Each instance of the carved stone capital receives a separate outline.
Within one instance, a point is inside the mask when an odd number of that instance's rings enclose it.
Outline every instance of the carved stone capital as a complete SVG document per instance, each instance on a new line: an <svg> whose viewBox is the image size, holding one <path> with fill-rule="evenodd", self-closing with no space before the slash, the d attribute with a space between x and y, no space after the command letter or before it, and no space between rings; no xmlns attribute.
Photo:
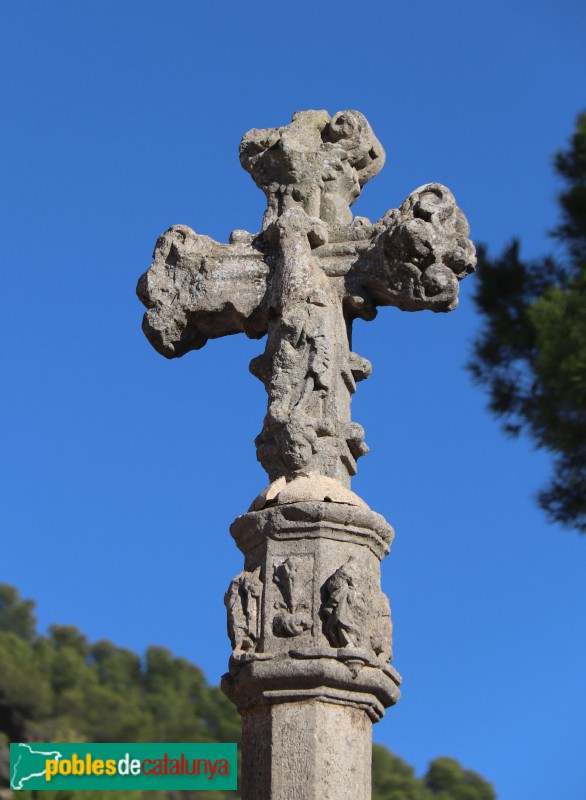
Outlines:
<svg viewBox="0 0 586 800"><path fill-rule="evenodd" d="M245 571L234 579L226 598L241 597L243 587L250 587L253 607L258 610L258 634L255 638L247 630L256 630L255 621L243 623L247 600L233 605L241 616L229 623L229 630L246 628L243 647L234 635L230 671L223 679L223 690L243 709L258 703L291 701L311 697L364 709L375 722L384 708L395 703L399 696L400 677L392 666L392 630L390 606L380 587L380 561L389 551L394 532L383 517L365 506L331 502L308 501L276 505L242 515L232 524L231 533L245 556Z"/></svg>

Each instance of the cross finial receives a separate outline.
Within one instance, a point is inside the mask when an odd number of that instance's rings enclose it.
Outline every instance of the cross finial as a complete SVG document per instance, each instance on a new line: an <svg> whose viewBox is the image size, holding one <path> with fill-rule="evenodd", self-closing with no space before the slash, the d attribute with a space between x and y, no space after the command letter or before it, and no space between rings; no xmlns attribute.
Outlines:
<svg viewBox="0 0 586 800"><path fill-rule="evenodd" d="M331 118L326 111L303 111L295 113L289 126L264 130L251 130L243 137L240 147L240 161L267 196L268 206L263 223L264 230L286 211L299 206L308 216L318 218L333 227L349 225L353 218L350 207L358 198L365 183L380 171L385 162L385 153L364 116L356 111L340 111Z"/></svg>

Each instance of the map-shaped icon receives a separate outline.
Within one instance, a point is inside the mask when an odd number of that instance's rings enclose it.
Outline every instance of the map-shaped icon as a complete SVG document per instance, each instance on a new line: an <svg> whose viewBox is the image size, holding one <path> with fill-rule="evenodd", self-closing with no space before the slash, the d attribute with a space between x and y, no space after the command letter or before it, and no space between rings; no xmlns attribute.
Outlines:
<svg viewBox="0 0 586 800"><path fill-rule="evenodd" d="M46 772L46 760L53 759L57 761L62 757L62 753L56 751L42 750L42 745L35 745L34 747L25 743L20 743L17 745L18 751L18 755L11 770L11 781L10 785L12 790L22 790L28 788L25 784L28 780L45 776ZM11 747L11 761L14 752Z"/></svg>

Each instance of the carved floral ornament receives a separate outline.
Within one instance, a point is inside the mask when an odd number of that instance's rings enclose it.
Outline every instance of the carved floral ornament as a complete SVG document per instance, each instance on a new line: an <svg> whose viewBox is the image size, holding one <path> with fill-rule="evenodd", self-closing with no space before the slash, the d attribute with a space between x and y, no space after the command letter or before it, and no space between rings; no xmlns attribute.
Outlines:
<svg viewBox="0 0 586 800"><path fill-rule="evenodd" d="M273 574L273 581L280 589L281 599L274 604L277 612L273 620L273 632L278 636L294 637L312 629L311 610L311 600L313 577L313 559L309 560L296 557L289 557L274 567Z"/></svg>

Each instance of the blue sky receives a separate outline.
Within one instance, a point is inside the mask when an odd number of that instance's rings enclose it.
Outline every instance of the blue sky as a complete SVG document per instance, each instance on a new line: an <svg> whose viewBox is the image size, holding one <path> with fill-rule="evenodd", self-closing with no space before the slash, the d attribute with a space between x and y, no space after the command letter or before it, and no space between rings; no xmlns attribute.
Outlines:
<svg viewBox="0 0 586 800"><path fill-rule="evenodd" d="M170 224L183 223L224 242L233 228L259 229L265 198L238 164L237 145L248 128L286 124L295 110L356 108L366 114L388 154L385 170L366 187L354 211L375 220L424 182L448 184L470 220L473 238L496 252L516 234L528 258L555 247L545 233L557 222L551 155L571 134L576 114L586 105L585 6L578 2L339 2L89 2L21 3L0 5L3 143L0 153L4 280L2 326L0 577L37 601L40 624L75 623L93 640L104 637L140 651L153 642L198 662L213 684L225 670L229 653L222 598L230 578L241 569L241 558L227 527L268 482L255 458L253 440L261 426L267 397L247 366L264 344L235 335L171 363L153 351L140 331L142 308L133 293L137 278L148 266L155 240ZM397 529L392 554L383 564L383 587L391 599L395 628L395 664L404 677L403 699L374 730L375 737L422 771L438 755L452 756L491 779L501 800L584 800L586 540L545 523L532 498L548 474L549 459L525 441L506 440L463 368L480 323L471 303L474 276L462 285L461 307L448 316L383 309L374 322L356 324L354 349L374 363L373 377L360 386L352 407L354 419L364 425L372 453L362 460L353 488Z"/></svg>

